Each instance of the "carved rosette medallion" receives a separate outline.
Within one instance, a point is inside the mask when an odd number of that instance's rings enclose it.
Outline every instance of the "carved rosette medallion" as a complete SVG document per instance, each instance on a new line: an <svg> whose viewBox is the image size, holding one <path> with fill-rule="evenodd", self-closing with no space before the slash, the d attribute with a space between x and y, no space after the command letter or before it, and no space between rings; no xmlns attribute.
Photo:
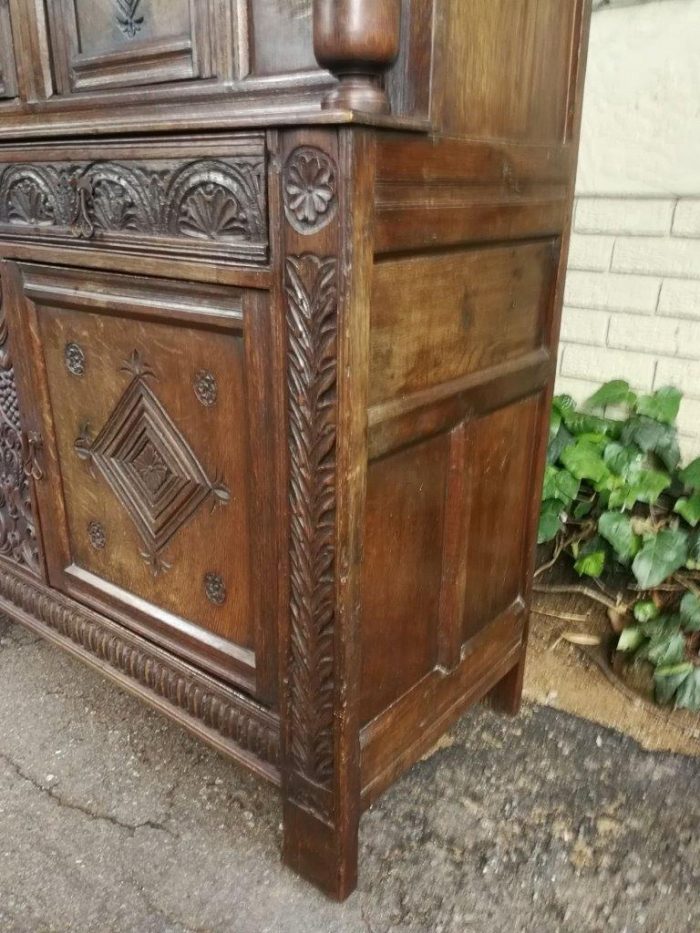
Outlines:
<svg viewBox="0 0 700 933"><path fill-rule="evenodd" d="M205 407L211 407L216 403L218 394L218 388L216 378L213 373L206 370L200 370L195 375L193 382L193 388L198 401Z"/></svg>
<svg viewBox="0 0 700 933"><path fill-rule="evenodd" d="M222 577L218 574L213 572L207 572L204 578L204 591L209 601L216 606L223 606L227 598L227 589Z"/></svg>
<svg viewBox="0 0 700 933"><path fill-rule="evenodd" d="M336 169L331 159L322 151L312 147L300 147L292 153L286 163L283 175L283 185L285 213L288 221L297 232L308 235L320 231L334 219L337 211L337 190Z"/></svg>
<svg viewBox="0 0 700 933"><path fill-rule="evenodd" d="M31 495L31 483L32 469L27 469L28 455L27 446L23 439L15 374L9 347L9 336L0 292L0 554L17 564L39 574L40 563Z"/></svg>
<svg viewBox="0 0 700 933"><path fill-rule="evenodd" d="M104 527L99 521L93 520L88 525L87 531L92 547L96 550L103 550L106 546L106 533Z"/></svg>
<svg viewBox="0 0 700 933"><path fill-rule="evenodd" d="M156 577L171 567L163 558L163 552L174 536L206 501L213 499L214 505L228 503L231 494L222 483L210 480L194 452L149 385L156 375L136 350L121 368L133 377L97 437L93 439L88 426L83 427L75 444L76 453L104 478L137 527L145 546L141 555Z"/></svg>
<svg viewBox="0 0 700 933"><path fill-rule="evenodd" d="M75 376L80 377L84 375L86 366L86 358L83 349L75 342L70 342L66 344L64 351L64 358L66 367L71 374Z"/></svg>
<svg viewBox="0 0 700 933"><path fill-rule="evenodd" d="M335 607L335 531L336 485L338 264L336 258L306 255L288 257L286 264L285 289L287 301L291 532L291 639L289 665L290 756L294 774L304 780L294 780L290 793L300 802L327 817L330 804L328 800L334 764L333 723Z"/></svg>

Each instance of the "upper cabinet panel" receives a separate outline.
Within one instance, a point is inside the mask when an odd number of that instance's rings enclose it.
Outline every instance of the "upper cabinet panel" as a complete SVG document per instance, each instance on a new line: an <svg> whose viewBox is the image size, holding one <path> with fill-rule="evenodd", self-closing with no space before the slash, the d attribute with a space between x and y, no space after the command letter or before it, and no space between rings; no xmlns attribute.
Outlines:
<svg viewBox="0 0 700 933"><path fill-rule="evenodd" d="M48 4L50 42L58 92L62 94L157 84L169 82L211 78L217 70L211 56L217 14L222 12L221 5L191 0L55 0Z"/></svg>
<svg viewBox="0 0 700 933"><path fill-rule="evenodd" d="M584 0L439 0L442 11L439 42L445 53L436 58L434 116L446 132L486 139L501 139L554 144L564 142L570 132L571 91L577 64L577 27L584 10Z"/></svg>
<svg viewBox="0 0 700 933"><path fill-rule="evenodd" d="M17 92L16 83L16 73L13 46L13 39L8 4L0 0L0 99L14 98Z"/></svg>

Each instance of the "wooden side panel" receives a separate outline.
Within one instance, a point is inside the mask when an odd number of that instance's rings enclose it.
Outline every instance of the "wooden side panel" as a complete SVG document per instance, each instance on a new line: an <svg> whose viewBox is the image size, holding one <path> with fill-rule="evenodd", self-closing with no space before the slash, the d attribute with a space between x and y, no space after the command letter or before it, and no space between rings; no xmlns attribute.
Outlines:
<svg viewBox="0 0 700 933"><path fill-rule="evenodd" d="M440 55L436 56L434 116L444 132L482 138L558 142L563 141L568 129L569 102L574 64L572 38L582 0L441 0L439 34Z"/></svg>
<svg viewBox="0 0 700 933"><path fill-rule="evenodd" d="M546 242L454 252L438 256L423 256L380 263L375 270L372 298L372 348L370 364L370 403L375 404L390 398L425 389L510 360L536 349L541 344L547 295L550 287L552 272L550 243Z"/></svg>
<svg viewBox="0 0 700 933"><path fill-rule="evenodd" d="M442 542L448 439L443 435L372 463L368 475L365 556L363 570L362 674L361 721L366 723L435 667L437 656L437 629L435 623L439 608L442 565Z"/></svg>
<svg viewBox="0 0 700 933"><path fill-rule="evenodd" d="M465 643L507 609L523 592L523 558L526 546L528 505L532 489L533 458L536 438L538 400L535 396L470 423L467 427L467 476L464 506L467 513L464 562L466 586L462 623L461 643Z"/></svg>

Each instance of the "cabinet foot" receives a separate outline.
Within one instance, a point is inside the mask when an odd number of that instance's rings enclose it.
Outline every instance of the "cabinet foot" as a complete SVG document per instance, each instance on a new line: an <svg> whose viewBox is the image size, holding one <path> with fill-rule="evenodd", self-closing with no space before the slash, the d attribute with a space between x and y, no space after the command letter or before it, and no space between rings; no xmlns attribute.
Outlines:
<svg viewBox="0 0 700 933"><path fill-rule="evenodd" d="M521 709L525 663L525 653L524 650L518 662L491 690L484 698L484 703L497 712L512 716L517 716Z"/></svg>
<svg viewBox="0 0 700 933"><path fill-rule="evenodd" d="M358 853L358 824L354 823L352 827L336 828L291 801L285 801L283 821L283 862L304 878L315 885L331 898L340 901L344 900L355 890L357 883Z"/></svg>

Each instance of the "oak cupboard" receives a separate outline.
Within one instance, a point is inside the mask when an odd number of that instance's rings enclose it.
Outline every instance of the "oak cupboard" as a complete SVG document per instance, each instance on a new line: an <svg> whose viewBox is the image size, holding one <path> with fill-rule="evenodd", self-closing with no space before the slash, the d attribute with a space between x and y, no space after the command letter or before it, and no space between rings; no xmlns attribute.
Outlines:
<svg viewBox="0 0 700 933"><path fill-rule="evenodd" d="M7 0L0 13L0 610L87 662L221 751L282 788L285 862L337 899L356 887L359 814L472 703L483 699L512 714L520 704L538 503L554 374L576 163L589 7L584 0L27 0Z"/></svg>

